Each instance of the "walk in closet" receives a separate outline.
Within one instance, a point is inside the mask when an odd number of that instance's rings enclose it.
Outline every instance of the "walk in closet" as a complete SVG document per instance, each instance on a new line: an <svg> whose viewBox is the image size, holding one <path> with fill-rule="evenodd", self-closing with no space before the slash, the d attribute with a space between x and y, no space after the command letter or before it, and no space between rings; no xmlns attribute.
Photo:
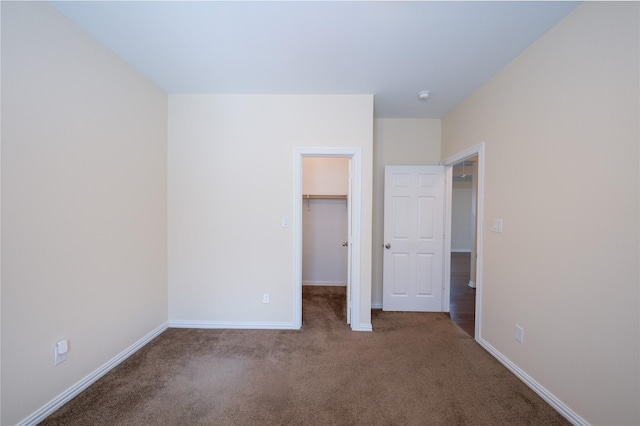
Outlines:
<svg viewBox="0 0 640 426"><path fill-rule="evenodd" d="M302 279L303 285L327 286L347 286L347 247L343 245L347 241L348 229L348 213L347 206L349 158L304 157L303 161L302 208L303 233L302 268Z"/></svg>

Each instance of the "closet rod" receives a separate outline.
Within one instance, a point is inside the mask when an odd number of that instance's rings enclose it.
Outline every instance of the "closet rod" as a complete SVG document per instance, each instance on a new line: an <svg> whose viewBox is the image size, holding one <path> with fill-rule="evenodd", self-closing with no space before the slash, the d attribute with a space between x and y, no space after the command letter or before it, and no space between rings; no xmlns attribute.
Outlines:
<svg viewBox="0 0 640 426"><path fill-rule="evenodd" d="M305 199L341 199L345 200L347 199L347 195L314 195L304 194L302 197Z"/></svg>

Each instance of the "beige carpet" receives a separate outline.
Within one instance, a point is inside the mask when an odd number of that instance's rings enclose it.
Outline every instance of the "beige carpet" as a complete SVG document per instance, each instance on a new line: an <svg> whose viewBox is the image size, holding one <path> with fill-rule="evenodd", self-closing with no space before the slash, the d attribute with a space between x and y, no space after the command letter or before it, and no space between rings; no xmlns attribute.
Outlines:
<svg viewBox="0 0 640 426"><path fill-rule="evenodd" d="M344 318L344 287L305 287L303 329L299 331L169 329L44 421L42 425L564 425L569 423L480 347L444 314L373 312L373 333L350 332Z"/></svg>

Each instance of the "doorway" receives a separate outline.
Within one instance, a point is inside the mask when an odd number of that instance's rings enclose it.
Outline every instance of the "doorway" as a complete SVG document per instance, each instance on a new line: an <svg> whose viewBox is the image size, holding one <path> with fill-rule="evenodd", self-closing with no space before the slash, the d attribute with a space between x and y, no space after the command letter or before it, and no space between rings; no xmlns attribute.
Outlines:
<svg viewBox="0 0 640 426"><path fill-rule="evenodd" d="M477 342L481 338L482 298L482 234L484 179L484 141L448 158L440 163L447 167L447 200L445 217L446 221L447 237L445 243L445 293L446 313L451 311L451 279L452 263L451 259L452 247L452 227L453 168L456 164L476 158L475 177L475 191L476 199L474 204L476 208L476 214L473 223L475 231L475 256L471 252L469 267L471 275L475 270L475 289L474 338Z"/></svg>
<svg viewBox="0 0 640 426"><path fill-rule="evenodd" d="M451 248L450 297L450 308L449 315L450 319L470 335L474 337L475 327L475 270L476 238L475 225L477 192L476 183L477 155L453 165L452 170L451 237Z"/></svg>
<svg viewBox="0 0 640 426"><path fill-rule="evenodd" d="M348 275L348 209L349 159L342 157L303 157L302 178L303 201L302 218L303 235L302 262L303 308L303 327L328 325L337 321L343 325L350 323L347 314L346 291Z"/></svg>
<svg viewBox="0 0 640 426"><path fill-rule="evenodd" d="M347 309L347 318L352 330L360 331L360 240L361 190L361 148L295 148L294 153L294 284L293 292L294 314L293 323L295 328L300 328L302 324L302 255L303 235L302 222L304 201L302 188L303 170L303 159L307 157L344 158L348 159L347 212L347 253L347 282L346 287Z"/></svg>

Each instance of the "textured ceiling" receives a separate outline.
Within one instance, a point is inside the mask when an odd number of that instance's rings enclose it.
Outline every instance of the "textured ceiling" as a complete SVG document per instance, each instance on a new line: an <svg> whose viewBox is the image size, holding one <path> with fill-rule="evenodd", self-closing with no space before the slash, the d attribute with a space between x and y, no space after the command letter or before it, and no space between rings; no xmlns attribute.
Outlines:
<svg viewBox="0 0 640 426"><path fill-rule="evenodd" d="M375 116L381 118L441 118L577 6L577 2L437 2L297 1L219 2L121 1L51 2L54 7L168 93L227 94L374 94ZM431 98L426 102L419 101L416 93L421 90L431 90Z"/></svg>

